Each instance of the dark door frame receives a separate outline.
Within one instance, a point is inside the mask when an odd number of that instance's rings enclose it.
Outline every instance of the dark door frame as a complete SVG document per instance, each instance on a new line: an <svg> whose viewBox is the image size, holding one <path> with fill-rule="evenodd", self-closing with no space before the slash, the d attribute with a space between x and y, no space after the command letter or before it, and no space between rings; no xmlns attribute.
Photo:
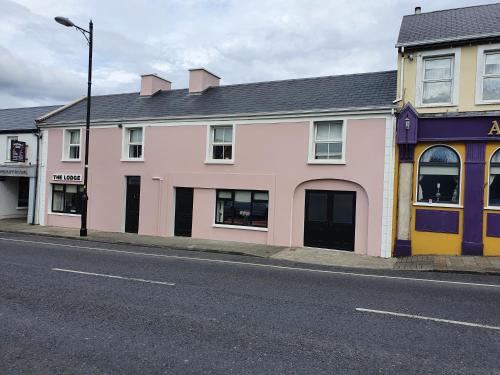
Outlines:
<svg viewBox="0 0 500 375"><path fill-rule="evenodd" d="M124 232L129 233L138 233L139 226L140 212L140 204L141 182L141 176L126 176L125 202L125 211ZM137 199L137 210L135 207L131 207L132 203L130 193L130 186L138 186ZM131 179L138 179L138 184L131 184ZM137 216L131 217L132 214Z"/></svg>
<svg viewBox="0 0 500 375"><path fill-rule="evenodd" d="M354 251L355 246L356 224L356 206L357 196L356 191L306 189L304 197L304 231L303 240L304 246L309 246L350 251ZM326 195L327 200L326 205L326 220L322 223L318 221L317 228L322 234L324 238L320 238L316 241L311 241L311 234L308 230L311 225L309 218L309 195L312 193L322 193ZM335 195L349 195L353 197L352 204L352 216L351 223L347 224L334 222L334 199ZM339 244L335 239L334 234L335 230L344 232L344 236L350 236L349 241L343 244ZM345 228L349 224L349 229ZM352 230L352 234L348 233ZM343 231L342 226L345 226Z"/></svg>

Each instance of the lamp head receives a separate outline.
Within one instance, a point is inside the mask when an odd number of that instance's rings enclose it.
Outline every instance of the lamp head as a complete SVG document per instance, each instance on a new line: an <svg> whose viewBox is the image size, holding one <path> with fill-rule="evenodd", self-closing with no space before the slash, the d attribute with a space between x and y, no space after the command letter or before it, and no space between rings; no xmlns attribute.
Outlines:
<svg viewBox="0 0 500 375"><path fill-rule="evenodd" d="M57 16L56 18L55 16L55 21L60 24L67 27L71 27L75 26L73 22L72 21L65 17Z"/></svg>

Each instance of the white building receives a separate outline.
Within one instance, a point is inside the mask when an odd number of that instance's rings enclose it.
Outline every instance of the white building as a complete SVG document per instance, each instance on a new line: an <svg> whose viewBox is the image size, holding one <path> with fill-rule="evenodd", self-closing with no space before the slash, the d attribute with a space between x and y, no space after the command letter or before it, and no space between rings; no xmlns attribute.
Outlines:
<svg viewBox="0 0 500 375"><path fill-rule="evenodd" d="M54 106L46 106L44 107L16 108L12 109L0 109L0 219L15 218L25 218L28 223L39 223L36 213L37 197L37 190L38 162L40 158L38 132L35 121L39 117L58 108Z"/></svg>

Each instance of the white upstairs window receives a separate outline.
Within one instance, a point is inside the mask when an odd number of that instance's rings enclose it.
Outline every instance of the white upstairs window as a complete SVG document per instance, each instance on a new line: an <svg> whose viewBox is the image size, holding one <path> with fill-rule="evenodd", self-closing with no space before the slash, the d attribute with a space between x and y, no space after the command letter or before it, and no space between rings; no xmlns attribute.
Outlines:
<svg viewBox="0 0 500 375"><path fill-rule="evenodd" d="M124 137L124 160L143 160L144 150L144 132L142 127L129 127L125 128Z"/></svg>
<svg viewBox="0 0 500 375"><path fill-rule="evenodd" d="M225 126L227 125L221 126L217 125L215 126L210 126L209 135L209 143L208 150L207 161L217 163L232 163L234 160L234 131L232 125Z"/></svg>
<svg viewBox="0 0 500 375"><path fill-rule="evenodd" d="M63 144L63 154L62 161L80 161L81 153L81 129L64 129Z"/></svg>
<svg viewBox="0 0 500 375"><path fill-rule="evenodd" d="M500 51L489 51L484 53L482 79L482 101L500 101Z"/></svg>
<svg viewBox="0 0 500 375"><path fill-rule="evenodd" d="M345 127L344 120L333 120L331 121L317 121L313 123L311 138L309 157L309 163L328 164L337 164L345 162Z"/></svg>
<svg viewBox="0 0 500 375"><path fill-rule="evenodd" d="M424 66L422 88L422 104L426 105L435 104L452 104L453 98L453 89L454 82L453 78L454 62L454 56L444 56L446 57L424 58Z"/></svg>
<svg viewBox="0 0 500 375"><path fill-rule="evenodd" d="M417 53L416 94L416 106L425 107L454 106L458 104L460 62L461 52L459 48L449 49L421 52Z"/></svg>

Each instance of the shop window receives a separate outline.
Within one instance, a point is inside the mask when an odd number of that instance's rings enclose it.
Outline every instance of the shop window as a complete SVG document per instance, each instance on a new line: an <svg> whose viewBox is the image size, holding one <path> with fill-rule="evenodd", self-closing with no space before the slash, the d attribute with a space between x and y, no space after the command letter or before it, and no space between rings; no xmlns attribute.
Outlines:
<svg viewBox="0 0 500 375"><path fill-rule="evenodd" d="M28 207L29 199L29 178L20 177L18 181L18 202L17 207L20 208L24 208Z"/></svg>
<svg viewBox="0 0 500 375"><path fill-rule="evenodd" d="M336 120L334 121L318 121L314 123L313 136L313 143L312 147L313 151L313 159L319 161L340 161L344 159L344 147L343 143L344 137L344 120Z"/></svg>
<svg viewBox="0 0 500 375"><path fill-rule="evenodd" d="M69 129L71 130L66 130L65 135L65 160L80 160L80 148L81 129Z"/></svg>
<svg viewBox="0 0 500 375"><path fill-rule="evenodd" d="M136 160L143 161L144 143L144 132L142 127L129 127L124 129L124 160Z"/></svg>
<svg viewBox="0 0 500 375"><path fill-rule="evenodd" d="M489 190L489 206L500 206L500 149L495 152L495 153L491 159L490 164Z"/></svg>
<svg viewBox="0 0 500 375"><path fill-rule="evenodd" d="M425 151L420 158L419 166L418 187L418 202L438 204L459 204L460 175L460 159L457 153L449 147L443 146L433 146Z"/></svg>
<svg viewBox="0 0 500 375"><path fill-rule="evenodd" d="M83 190L83 185L57 184L53 184L52 203L52 212L57 213L77 214L81 214L81 209Z"/></svg>
<svg viewBox="0 0 500 375"><path fill-rule="evenodd" d="M210 126L210 152L209 159L216 161L233 161L233 126Z"/></svg>
<svg viewBox="0 0 500 375"><path fill-rule="evenodd" d="M215 223L228 225L258 227L267 228L268 222L268 207L269 195L267 191L226 190L217 190L216 209L216 214Z"/></svg>

